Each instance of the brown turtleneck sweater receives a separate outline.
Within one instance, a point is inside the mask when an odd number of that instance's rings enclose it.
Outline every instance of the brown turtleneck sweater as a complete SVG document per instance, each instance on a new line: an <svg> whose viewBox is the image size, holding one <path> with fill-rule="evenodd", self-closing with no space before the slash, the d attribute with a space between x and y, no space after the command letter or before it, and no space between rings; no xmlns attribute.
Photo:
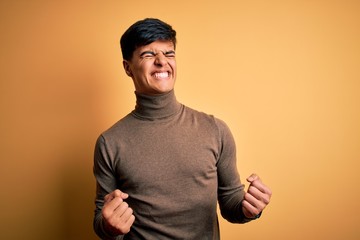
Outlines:
<svg viewBox="0 0 360 240"><path fill-rule="evenodd" d="M148 96L136 94L137 102L135 109L105 132L98 138L95 149L94 162L94 173L97 183L96 206L94 221L94 229L101 238L110 240L102 227L102 217L101 212L104 196L117 188L130 195L126 201L134 211L135 221L129 233L115 239L195 239L219 239L219 229L216 208L218 199L222 216L231 222L242 223L247 221L243 216L240 205L244 195L244 187L241 183L237 171L235 145L232 135L224 122L212 116L196 111L181 104L175 98L174 91L158 96Z"/></svg>

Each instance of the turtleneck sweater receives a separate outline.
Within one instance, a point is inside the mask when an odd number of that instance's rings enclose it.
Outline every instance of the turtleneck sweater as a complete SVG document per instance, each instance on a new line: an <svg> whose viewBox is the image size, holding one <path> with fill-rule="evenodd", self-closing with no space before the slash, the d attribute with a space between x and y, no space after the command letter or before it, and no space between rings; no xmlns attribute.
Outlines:
<svg viewBox="0 0 360 240"><path fill-rule="evenodd" d="M241 202L244 196L244 187L241 183L236 164L236 153L234 140L228 127L222 120L187 107L177 101L174 90L165 94L154 96L147 96L136 93L136 104L135 109L99 136L95 145L94 164L94 173L97 184L95 205L94 229L101 239L195 239L220 239L217 211L217 202L219 204L222 216L230 222L241 223L247 222L241 210ZM103 229L101 210L104 203L104 196L118 188L130 196L125 200L134 211L135 221L129 233L112 238Z"/></svg>

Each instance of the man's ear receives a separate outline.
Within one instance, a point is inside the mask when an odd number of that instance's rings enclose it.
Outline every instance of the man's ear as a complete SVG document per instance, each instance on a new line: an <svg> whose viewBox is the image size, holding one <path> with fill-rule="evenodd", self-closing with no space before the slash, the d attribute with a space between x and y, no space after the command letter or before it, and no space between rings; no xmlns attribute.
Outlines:
<svg viewBox="0 0 360 240"><path fill-rule="evenodd" d="M123 66L126 73L129 77L133 77L133 75L129 64L127 60L123 60Z"/></svg>

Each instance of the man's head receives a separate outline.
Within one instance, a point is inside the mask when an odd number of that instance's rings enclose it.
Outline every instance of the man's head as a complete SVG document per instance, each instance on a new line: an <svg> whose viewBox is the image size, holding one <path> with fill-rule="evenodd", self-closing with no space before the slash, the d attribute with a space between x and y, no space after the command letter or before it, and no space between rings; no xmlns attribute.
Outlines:
<svg viewBox="0 0 360 240"><path fill-rule="evenodd" d="M148 95L153 95L165 93L171 91L174 87L176 76L176 62L175 57L176 33L171 26L157 19L144 19L133 24L123 35L121 39L121 46L123 57L123 65L126 72L133 80L135 86L136 92Z"/></svg>
<svg viewBox="0 0 360 240"><path fill-rule="evenodd" d="M126 32L122 36L120 41L123 59L126 60L131 60L133 53L136 48L147 45L155 41L160 40L169 41L173 43L175 50L176 46L176 31L172 29L170 25L158 19L150 18L146 18L146 19L138 21L128 28Z"/></svg>

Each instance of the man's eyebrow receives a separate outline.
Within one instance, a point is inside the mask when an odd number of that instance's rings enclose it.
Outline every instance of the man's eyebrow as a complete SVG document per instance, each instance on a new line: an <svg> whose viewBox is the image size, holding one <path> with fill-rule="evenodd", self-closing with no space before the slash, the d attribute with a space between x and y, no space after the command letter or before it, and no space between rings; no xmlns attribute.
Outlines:
<svg viewBox="0 0 360 240"><path fill-rule="evenodd" d="M175 54L175 51L173 50L168 50L170 51L167 51L163 54Z"/></svg>

